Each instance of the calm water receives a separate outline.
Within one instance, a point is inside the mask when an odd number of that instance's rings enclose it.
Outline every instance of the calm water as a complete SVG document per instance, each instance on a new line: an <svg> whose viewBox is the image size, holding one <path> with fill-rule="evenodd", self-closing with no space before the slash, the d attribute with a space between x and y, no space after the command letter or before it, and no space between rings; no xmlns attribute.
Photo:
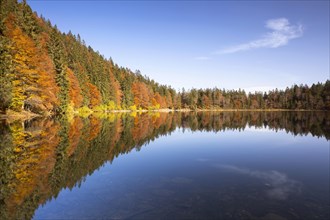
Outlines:
<svg viewBox="0 0 330 220"><path fill-rule="evenodd" d="M329 219L329 160L330 114L323 112L229 112L225 113L163 113L134 115L124 114L93 116L86 118L80 118L45 120L40 119L23 123L3 123L1 127L0 170L1 174L0 197L0 219L193 219Z"/></svg>

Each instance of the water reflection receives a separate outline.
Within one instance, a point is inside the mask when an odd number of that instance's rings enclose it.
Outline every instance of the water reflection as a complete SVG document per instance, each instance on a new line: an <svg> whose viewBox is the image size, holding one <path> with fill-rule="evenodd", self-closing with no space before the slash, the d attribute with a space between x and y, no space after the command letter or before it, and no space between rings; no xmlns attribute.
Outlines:
<svg viewBox="0 0 330 220"><path fill-rule="evenodd" d="M266 194L272 199L285 200L291 194L300 192L302 184L295 180L291 179L284 173L274 170L268 171L264 171L252 170L231 165L215 164L215 167L228 172L232 172L240 174L249 176L261 180L265 186L267 186Z"/></svg>
<svg viewBox="0 0 330 220"><path fill-rule="evenodd" d="M142 146L154 140L163 135L170 135L176 128L187 129L194 131L210 131L243 130L248 127L268 129L275 131L284 130L294 135L305 135L309 134L329 140L330 136L330 115L325 112L223 112L219 113L205 112L197 113L147 113L135 115L125 114L93 115L88 118L75 117L68 120L62 119L38 119L27 122L17 122L11 123L1 122L0 135L0 219L31 219L40 204L44 204L57 196L62 189L67 188L71 189L82 184L87 176L90 175L107 161L112 161L121 154L125 154L134 149L140 150ZM286 200L289 194L299 194L302 184L283 173L275 170L265 171L255 170L233 165L223 164L214 164L222 172L229 172L257 179L263 183L266 188L265 192L268 197L279 200ZM177 176L163 182L179 185L190 184L193 179ZM164 188L152 192L158 197L167 197L173 195L173 191ZM209 158L197 158L197 162L209 163ZM183 202L183 206L187 207L187 202Z"/></svg>

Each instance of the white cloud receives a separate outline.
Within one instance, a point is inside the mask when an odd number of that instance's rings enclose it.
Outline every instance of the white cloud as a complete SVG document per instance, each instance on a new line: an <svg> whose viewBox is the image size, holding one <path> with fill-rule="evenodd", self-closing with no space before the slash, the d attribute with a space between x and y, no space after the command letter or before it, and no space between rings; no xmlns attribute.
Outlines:
<svg viewBox="0 0 330 220"><path fill-rule="evenodd" d="M266 191L266 195L272 199L285 200L290 194L295 193L300 193L302 185L300 182L294 180L289 178L286 174L274 170L268 171L264 171L252 170L231 165L215 164L215 167L219 168L226 171L250 176L264 181L265 185L269 187Z"/></svg>
<svg viewBox="0 0 330 220"><path fill-rule="evenodd" d="M202 56L198 57L195 57L195 60L207 60L212 59L210 57Z"/></svg>
<svg viewBox="0 0 330 220"><path fill-rule="evenodd" d="M218 54L226 54L260 48L275 48L287 45L290 40L301 37L303 35L304 29L301 24L295 25L291 25L287 18L280 18L276 19L272 19L267 21L265 27L272 30L267 33L259 39L250 42L229 47L222 50L215 52Z"/></svg>

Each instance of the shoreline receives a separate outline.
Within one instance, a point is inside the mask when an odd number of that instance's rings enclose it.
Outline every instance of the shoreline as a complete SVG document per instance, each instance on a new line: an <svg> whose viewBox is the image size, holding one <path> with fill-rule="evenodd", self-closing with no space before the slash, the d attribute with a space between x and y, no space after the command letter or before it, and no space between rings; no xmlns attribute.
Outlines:
<svg viewBox="0 0 330 220"><path fill-rule="evenodd" d="M4 114L0 114L0 120L6 120L10 122L16 121L20 120L21 121L29 120L38 117L47 117L42 115L41 115L31 112L27 111L17 112L10 110L9 110Z"/></svg>
<svg viewBox="0 0 330 220"><path fill-rule="evenodd" d="M329 110L320 110L298 109L198 109L194 110L190 109L164 109L152 110L148 110L142 109L144 110L134 110L136 111L128 110L114 110L103 112L98 111L94 111L90 112L90 114L99 113L106 114L127 113L131 113L135 112L140 113L155 112L161 112L165 113L174 112L324 112ZM29 120L38 117L46 117L48 116L38 114L31 112L27 111L17 112L9 110L4 114L0 114L0 120L16 121L19 120ZM75 112L74 115L78 115L80 114Z"/></svg>

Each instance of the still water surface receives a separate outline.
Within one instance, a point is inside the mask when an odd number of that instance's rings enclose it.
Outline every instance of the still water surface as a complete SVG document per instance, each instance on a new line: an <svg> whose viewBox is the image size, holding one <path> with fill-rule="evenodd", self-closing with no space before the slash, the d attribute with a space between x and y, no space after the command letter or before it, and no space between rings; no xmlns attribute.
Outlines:
<svg viewBox="0 0 330 220"><path fill-rule="evenodd" d="M171 113L132 115L109 115L102 118L93 116L84 119L76 117L67 121L34 121L24 125L12 124L3 126L3 138L13 150L12 156L11 173L7 172L1 187L1 211L4 218L63 219L329 219L329 138L330 118L328 113L260 112L229 112L225 113ZM2 147L2 157L10 150ZM8 166L5 161L1 163L2 169Z"/></svg>

